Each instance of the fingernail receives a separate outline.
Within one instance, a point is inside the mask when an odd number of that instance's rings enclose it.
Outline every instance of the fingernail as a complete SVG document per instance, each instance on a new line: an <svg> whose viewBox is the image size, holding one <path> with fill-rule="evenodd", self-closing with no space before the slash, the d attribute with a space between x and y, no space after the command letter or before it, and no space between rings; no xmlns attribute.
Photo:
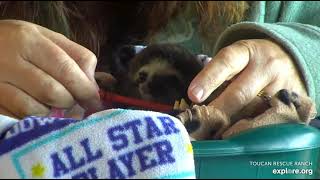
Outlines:
<svg viewBox="0 0 320 180"><path fill-rule="evenodd" d="M201 87L195 86L191 91L191 92L198 100L202 100L203 95L204 93L203 89Z"/></svg>

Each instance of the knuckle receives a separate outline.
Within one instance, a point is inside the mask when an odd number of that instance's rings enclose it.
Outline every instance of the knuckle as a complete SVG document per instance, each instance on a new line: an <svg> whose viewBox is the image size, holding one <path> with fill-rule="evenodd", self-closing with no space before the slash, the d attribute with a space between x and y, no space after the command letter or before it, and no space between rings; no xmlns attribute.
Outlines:
<svg viewBox="0 0 320 180"><path fill-rule="evenodd" d="M238 41L234 44L239 45L245 47L253 54L255 53L253 52L257 52L258 45L257 41L253 40L240 40Z"/></svg>
<svg viewBox="0 0 320 180"><path fill-rule="evenodd" d="M80 63L81 61L84 65L91 66L96 66L97 62L97 58L95 54L92 52L88 50L86 50L82 55L80 58Z"/></svg>
<svg viewBox="0 0 320 180"><path fill-rule="evenodd" d="M238 104L245 105L249 97L248 96L248 91L244 89L240 89L236 90L234 94L234 98L240 103Z"/></svg>
<svg viewBox="0 0 320 180"><path fill-rule="evenodd" d="M86 48L81 46L80 51L81 51L79 56L78 57L77 61L78 61L86 65L86 64L91 65L96 65L97 63L97 58L95 54ZM55 32L57 36L61 38L62 39L67 40L69 41L70 39L64 35L60 33L56 32Z"/></svg>
<svg viewBox="0 0 320 180"><path fill-rule="evenodd" d="M23 24L17 24L16 27L15 31L17 36L16 37L22 40L30 39L33 36L30 36L38 31L36 27L31 25Z"/></svg>
<svg viewBox="0 0 320 180"><path fill-rule="evenodd" d="M281 59L272 57L270 57L267 59L267 63L270 68L273 68L282 67L283 63Z"/></svg>
<svg viewBox="0 0 320 180"><path fill-rule="evenodd" d="M69 83L73 83L72 78L68 78L69 76L72 77L72 75L76 73L76 66L75 62L71 62L73 61L68 59L70 58L66 58L61 56L57 56L58 61L60 61L58 65L57 64L57 69L58 75L59 75L64 79L71 82L67 82Z"/></svg>
<svg viewBox="0 0 320 180"><path fill-rule="evenodd" d="M34 32L38 29L34 26L29 24L22 23L18 23L20 24L16 24L16 30L19 32L24 33L27 32L25 33Z"/></svg>
<svg viewBox="0 0 320 180"><path fill-rule="evenodd" d="M275 75L280 73L280 72L284 73L288 71L284 71L284 68L288 67L284 64L282 60L278 58L271 57L267 59L266 66L272 73L272 74L276 74Z"/></svg>
<svg viewBox="0 0 320 180"><path fill-rule="evenodd" d="M13 42L15 42L15 44L10 44L14 46L16 46L21 52L25 52L23 54L24 56L26 52L32 53L30 52L29 51L30 47L38 46L39 41L40 42L38 37L40 36L38 31L36 27L32 25L24 24L18 24L14 27L15 29L9 34L8 38Z"/></svg>
<svg viewBox="0 0 320 180"><path fill-rule="evenodd" d="M61 38L62 39L68 39L64 34L57 32L53 32L56 36Z"/></svg>
<svg viewBox="0 0 320 180"><path fill-rule="evenodd" d="M232 47L227 47L223 48L219 53L219 57L222 59L217 63L220 63L224 68L231 69L231 70L236 69L236 66L233 61L233 57L235 57L235 53Z"/></svg>
<svg viewBox="0 0 320 180"><path fill-rule="evenodd" d="M236 44L241 45L247 47L248 48L254 46L254 41L248 40L240 40L235 43Z"/></svg>
<svg viewBox="0 0 320 180"><path fill-rule="evenodd" d="M219 56L224 59L229 59L233 56L230 55L234 54L234 51L232 47L230 46L229 46L222 48L219 52Z"/></svg>

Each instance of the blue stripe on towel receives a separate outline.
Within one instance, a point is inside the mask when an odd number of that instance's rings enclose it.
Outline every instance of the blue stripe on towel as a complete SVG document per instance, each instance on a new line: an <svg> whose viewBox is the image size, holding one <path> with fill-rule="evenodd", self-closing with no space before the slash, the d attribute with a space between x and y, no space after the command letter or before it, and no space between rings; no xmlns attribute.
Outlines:
<svg viewBox="0 0 320 180"><path fill-rule="evenodd" d="M0 143L0 156L19 147L20 147L25 144L44 135L63 128L71 124L78 122L78 120L70 119L55 118L37 117L36 117L31 116L26 118L22 121L18 122L20 124L16 124L15 127L10 129L7 133L7 134L11 133L15 133L15 135L9 138L5 139L3 139ZM31 129L25 132L18 132L22 127L26 128L30 128Z"/></svg>

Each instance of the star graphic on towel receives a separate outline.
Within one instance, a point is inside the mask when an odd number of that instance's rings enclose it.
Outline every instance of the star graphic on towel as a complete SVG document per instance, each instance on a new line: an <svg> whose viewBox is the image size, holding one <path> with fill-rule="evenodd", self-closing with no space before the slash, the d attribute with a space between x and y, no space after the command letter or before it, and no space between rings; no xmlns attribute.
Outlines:
<svg viewBox="0 0 320 180"><path fill-rule="evenodd" d="M46 170L44 166L43 167L42 163L38 163L32 166L32 177L35 178L43 178L44 175Z"/></svg>

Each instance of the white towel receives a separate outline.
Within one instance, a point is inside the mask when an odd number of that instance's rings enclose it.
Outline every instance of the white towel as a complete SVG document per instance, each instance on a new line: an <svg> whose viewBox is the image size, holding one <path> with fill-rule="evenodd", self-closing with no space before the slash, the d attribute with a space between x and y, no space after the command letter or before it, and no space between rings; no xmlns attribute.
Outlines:
<svg viewBox="0 0 320 180"><path fill-rule="evenodd" d="M168 179L181 178L195 178L194 158L191 143L187 132L179 120L171 116L156 112L146 111L115 109L111 109L94 114L81 121L77 121L72 119L67 119L48 117L28 117L14 124L6 133L2 135L3 139L0 142L0 178L75 178L147 178L164 178ZM0 122L4 119L1 115Z"/></svg>

